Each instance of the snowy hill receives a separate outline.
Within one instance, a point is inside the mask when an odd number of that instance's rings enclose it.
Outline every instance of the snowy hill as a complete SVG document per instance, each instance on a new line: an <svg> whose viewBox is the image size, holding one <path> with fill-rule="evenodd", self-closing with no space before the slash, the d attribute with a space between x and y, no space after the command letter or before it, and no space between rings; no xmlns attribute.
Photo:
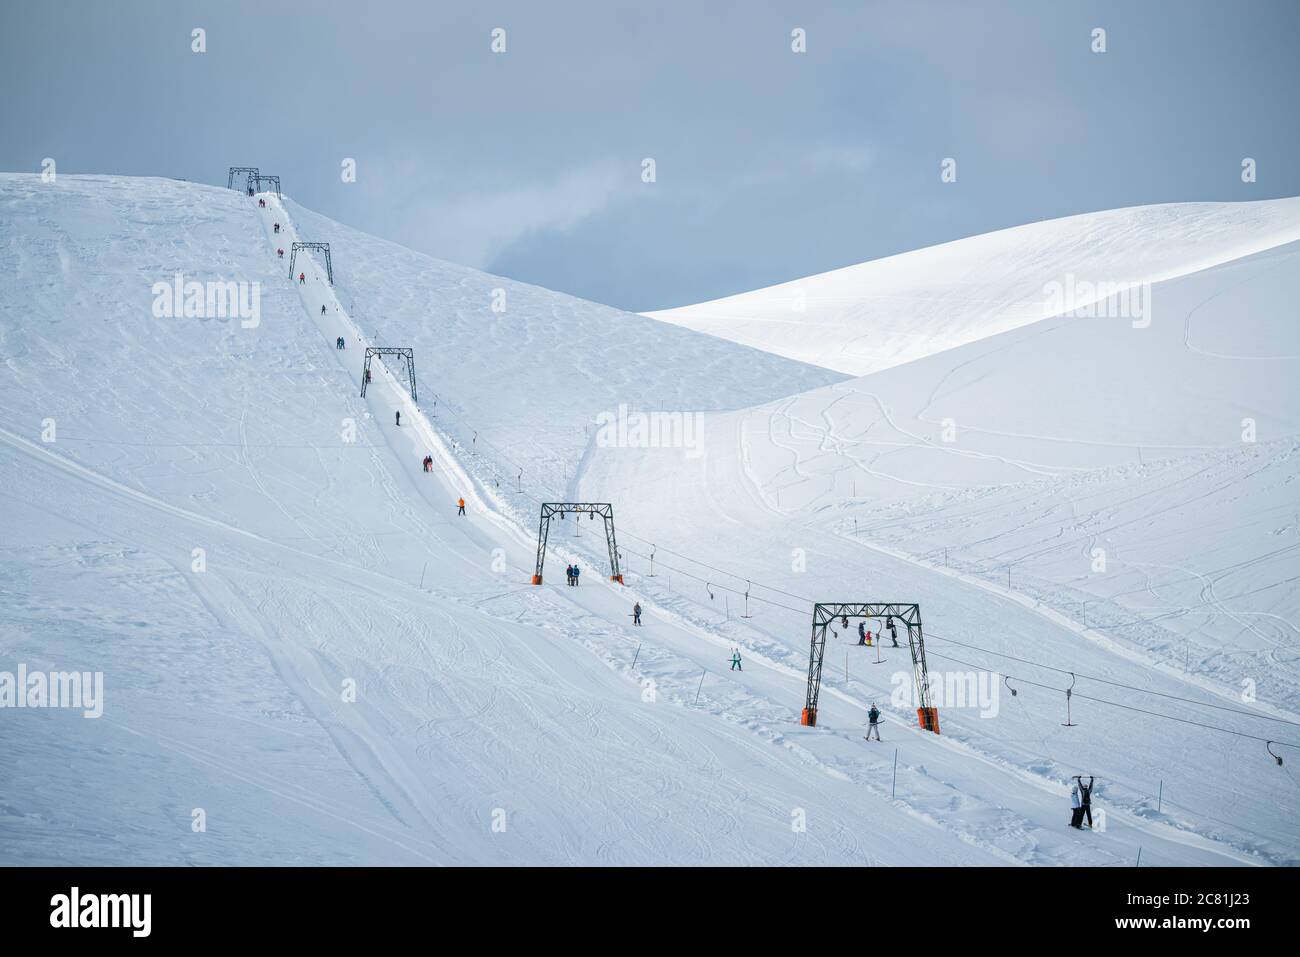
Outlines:
<svg viewBox="0 0 1300 957"><path fill-rule="evenodd" d="M1087 693L1174 715L1187 724L1093 706L1087 732L1063 728L1064 694L1022 690L993 722L950 720L945 733L1034 774L1071 762L1106 767L1136 795L1146 795L1145 774L1196 798L1203 825L1245 847L1282 830L1280 821L1249 835L1269 811L1244 805L1267 793L1289 807L1294 801L1294 778L1268 761L1264 738L1293 740L1300 681L1295 651L1300 547L1294 496L1300 433L1300 345L1292 315L1300 272L1300 245L1289 244L1153 285L1150 315L1137 319L1105 314L1047 319L869 375L740 412L706 417L707 456L611 450L594 456L583 479L598 488L640 483L630 518L647 521L674 507L685 529L710 528L674 546L703 564L734 565L738 552L754 581L796 581L790 591L815 597L915 595L930 610L937 660L995 669L1063 690L1071 672L1098 678ZM782 647L792 668L807 653L792 623ZM884 695L889 688L861 667L852 682ZM807 566L807 585L789 575L794 549ZM1260 737L1219 740L1205 723ZM1170 753L1196 756L1191 762L1171 762Z"/></svg>
<svg viewBox="0 0 1300 957"><path fill-rule="evenodd" d="M862 379L419 256L268 196L268 209L236 192L158 179L0 176L0 483L11 520L0 548L0 666L104 672L104 717L48 708L0 711L0 861L7 863L508 863L1131 864L1268 863L1300 861L1293 778L1264 758L1261 744L1096 703L1106 697L1286 740L1298 704L1290 687L1260 682L1259 705L1221 713L1237 670L1181 675L1127 634L1077 628L1046 591L997 594L976 565L985 539L1033 549L1050 530L1020 513L1050 514L1073 483L1095 481L1105 516L1123 504L1131 443L1152 441L1130 403L1067 406L1069 428L1108 446L1083 472L1073 450L1004 431L1045 435L1046 420L999 406L1005 357L1047 362L1034 343L1055 336L1090 364L1126 346L1139 353L1113 379L1161 386L1133 372L1196 333L1164 385L1201 374L1200 355L1227 350L1220 316L1207 305L1192 323L1118 329L1078 320L1039 324L911 363L876 405L877 375ZM1055 662L1080 674L1077 727L1061 728L1064 695L1029 687L994 710L943 708L944 735L927 734L890 697L892 676L911 672L900 651L884 652L884 668L840 637L829 651L819 728L798 725L807 665L808 606L798 596L920 601L932 640L932 671L1008 664L988 652ZM1229 450L1206 393L1184 389L1157 411L1196 401L1207 421L1165 436L1161 464L1136 466L1155 488L1196 456L1269 489L1295 476L1283 450L1295 405L1280 375L1244 360L1232 401L1258 410L1261 445ZM1188 276L1184 293L1252 314L1244 342L1272 354L1285 331L1270 306L1290 289L1266 265L1279 252ZM600 525L569 519L552 530L546 586L531 587L538 502L566 494L614 502L627 586L605 582ZM258 319L160 318L155 284L185 280L257 283ZM415 348L420 402L381 364L365 398L358 396L362 348L370 343ZM1069 776L1096 773L1106 826L1082 834L1063 827ZM960 454L933 454L931 397L957 388ZM1253 503L1217 503L1204 497L1245 559L1261 526ZM274 252L297 239L331 242L336 283L309 257L298 285ZM664 449L606 425L624 410L685 426ZM1049 363L1023 394L1040 409L1071 396L1079 381ZM972 532L956 570L899 556L930 551L947 526ZM862 742L862 713L873 699L886 711L884 743ZM576 558L584 568L582 588L556 587L558 566ZM852 536L852 519L875 522L873 537ZM1057 687L1062 677L1038 669L1024 676ZM646 607L644 628L628 616L633 599Z"/></svg>
<svg viewBox="0 0 1300 957"><path fill-rule="evenodd" d="M1098 212L1031 224L934 246L712 301L651 313L657 319L852 375L864 375L1020 327L1107 298L1107 286L1161 282L1300 239L1300 197L1251 203L1205 203L1146 206Z"/></svg>
<svg viewBox="0 0 1300 957"><path fill-rule="evenodd" d="M741 726L709 716L709 690L691 711L670 676L697 666L669 649L646 649L634 673L625 599L596 583L573 594L528 588L534 542L488 515L468 478L406 398L380 373L364 401L357 396L361 352L332 347L342 312L318 316L329 289L310 260L311 286L290 284L270 225L288 218L229 191L159 180L65 176L52 188L31 177L3 177L3 378L0 382L0 467L10 515L0 560L2 666L103 671L106 703L99 720L62 710L4 710L0 795L4 863L322 863L767 862L901 858L912 845L932 860L987 860L987 856L918 821L872 832L867 819L887 804L837 780L807 787L805 764L784 749L759 746ZM655 338L608 335L612 371L661 385L659 365L676 366L674 389L692 380L673 342L717 366L694 381L752 399L827 380L826 373L759 357L625 316ZM589 362L591 328L622 314L538 291L540 318L515 286L511 313L521 325L542 328L562 308L573 335L549 331L540 381L483 384L508 415L532 404L544 412L599 389L573 374L575 340ZM179 269L188 279L260 282L260 322L155 318L152 287ZM432 349L419 367L428 385L485 379L490 369ZM811 840L792 841L789 804L795 799L821 822ZM490 281L467 270L442 274L451 301L464 283ZM392 252L351 250L333 234L335 263ZM568 367L569 389L551 396L541 381ZM417 462L427 450L439 457L434 476L421 475ZM647 703L641 676L661 680L657 703ZM768 364L762 380L742 375L755 359ZM458 520L453 503L463 493L471 516ZM403 431L391 427L394 408L408 413ZM190 827L200 809L208 830Z"/></svg>

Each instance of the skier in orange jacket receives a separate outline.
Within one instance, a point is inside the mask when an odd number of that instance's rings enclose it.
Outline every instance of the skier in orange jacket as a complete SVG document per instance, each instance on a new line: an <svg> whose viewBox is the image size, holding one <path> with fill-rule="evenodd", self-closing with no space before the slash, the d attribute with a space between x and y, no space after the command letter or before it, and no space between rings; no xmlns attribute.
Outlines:
<svg viewBox="0 0 1300 957"><path fill-rule="evenodd" d="M465 501L463 497L458 499L458 515L465 515Z"/></svg>

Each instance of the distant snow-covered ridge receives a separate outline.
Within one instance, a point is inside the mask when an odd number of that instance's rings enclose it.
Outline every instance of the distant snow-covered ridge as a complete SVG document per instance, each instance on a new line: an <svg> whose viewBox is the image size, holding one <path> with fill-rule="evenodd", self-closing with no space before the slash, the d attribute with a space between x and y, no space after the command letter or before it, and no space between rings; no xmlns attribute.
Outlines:
<svg viewBox="0 0 1300 957"><path fill-rule="evenodd" d="M1142 206L1084 214L1015 227L921 249L707 302L646 313L653 318L849 375L865 375L1088 306L1128 288L1176 278L1300 239L1300 197L1244 203L1191 203Z"/></svg>

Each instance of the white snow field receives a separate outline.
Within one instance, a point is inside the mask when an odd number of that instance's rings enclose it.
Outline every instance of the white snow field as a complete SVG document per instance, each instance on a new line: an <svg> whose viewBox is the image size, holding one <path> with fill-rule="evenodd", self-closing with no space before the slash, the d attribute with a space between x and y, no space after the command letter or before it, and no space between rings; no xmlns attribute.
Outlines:
<svg viewBox="0 0 1300 957"><path fill-rule="evenodd" d="M1111 210L1034 223L912 251L717 300L649 313L664 321L852 375L865 375L1048 318L1060 311L1054 297L1071 310L1107 297L1102 282L1118 285L1160 282L1300 239L1300 197L1250 203L1198 203L1155 205ZM1043 287L1057 282L1051 297Z"/></svg>
<svg viewBox="0 0 1300 957"><path fill-rule="evenodd" d="M1295 469L1294 334L1282 306L1294 301L1292 248L1265 251L1285 219L1214 218L1214 255L1179 232L1180 216L1153 223L1141 242L1169 246L1149 328L1118 320L1048 320L1001 335L970 320L966 345L863 379L677 327L430 259L266 196L267 210L242 193L157 178L0 176L0 497L0 669L104 672L104 716L68 709L0 708L0 864L1134 864L1295 864L1300 858L1294 761L1278 768L1254 737L1297 741L1293 618L1295 518L1282 510ZM1027 680L991 708L939 708L943 735L926 734L890 695L894 674L911 675L905 652L829 643L818 728L802 727L810 609L801 599L919 601L934 672L987 667ZM260 321L154 317L152 288L180 271L187 280L259 283ZM545 584L531 587L538 502L578 497L614 503L627 585L607 582L600 523L567 521L552 529ZM420 403L380 364L364 399L358 396L364 345L414 347ZM622 405L680 427L662 449L600 427ZM274 251L296 240L330 241L336 282L310 257L299 285ZM1097 775L1097 829L1068 829L1068 778ZM1068 677L999 654L1078 672L1073 727L1064 728L1064 692ZM883 743L863 741L864 710L875 699L886 713ZM558 584L560 567L576 557L585 569L580 589ZM1110 549L1108 571L1089 572L1093 540ZM1018 558L1012 591L996 575L1007 554ZM1242 444L1240 419L1254 413L1259 442ZM942 418L956 415L957 441L941 441ZM1235 681L1249 676L1259 688L1248 704ZM1072 602L1086 598L1089 629L1077 621ZM745 670L727 670L735 646Z"/></svg>

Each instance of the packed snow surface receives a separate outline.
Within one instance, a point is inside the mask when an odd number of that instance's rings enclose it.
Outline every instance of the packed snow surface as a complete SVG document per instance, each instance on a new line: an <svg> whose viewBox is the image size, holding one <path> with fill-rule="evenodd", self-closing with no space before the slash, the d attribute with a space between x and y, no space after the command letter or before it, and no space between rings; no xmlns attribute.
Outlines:
<svg viewBox="0 0 1300 957"><path fill-rule="evenodd" d="M0 709L0 863L142 864L1133 864L1283 864L1300 860L1294 763L1275 766L1264 742L1298 740L1295 609L1296 368L1294 202L1108 214L1128 217L1129 245L1098 239L1095 219L1051 223L1061 269L1101 245L1152 285L1152 321L969 314L928 339L923 320L905 358L860 364L645 318L431 259L332 222L286 200L161 179L0 176L0 488L0 668L104 673L103 717L55 708ZM942 735L926 734L894 692L911 681L906 649L860 647L839 630L828 643L818 728L802 727L811 601L917 601L923 612L932 673L975 675L982 699L940 709ZM185 281L257 283L257 321L155 316L155 284ZM609 583L601 523L570 516L552 526L544 585L531 587L540 501L612 502L626 585ZM979 294L1025 304L1041 289L1044 261L1022 267L1001 232L964 241L970 263L1001 261L1003 273ZM414 348L419 402L412 400L401 365L375 360L366 397L358 395L366 345ZM1096 774L1096 830L1068 829L1068 781ZM316 253L287 262L294 240L331 242L334 285ZM862 740L870 702L885 711L882 743ZM1077 673L1071 727L1063 727L1069 671ZM561 567L579 561L582 586L565 587ZM935 265L936 290L962 278Z"/></svg>

